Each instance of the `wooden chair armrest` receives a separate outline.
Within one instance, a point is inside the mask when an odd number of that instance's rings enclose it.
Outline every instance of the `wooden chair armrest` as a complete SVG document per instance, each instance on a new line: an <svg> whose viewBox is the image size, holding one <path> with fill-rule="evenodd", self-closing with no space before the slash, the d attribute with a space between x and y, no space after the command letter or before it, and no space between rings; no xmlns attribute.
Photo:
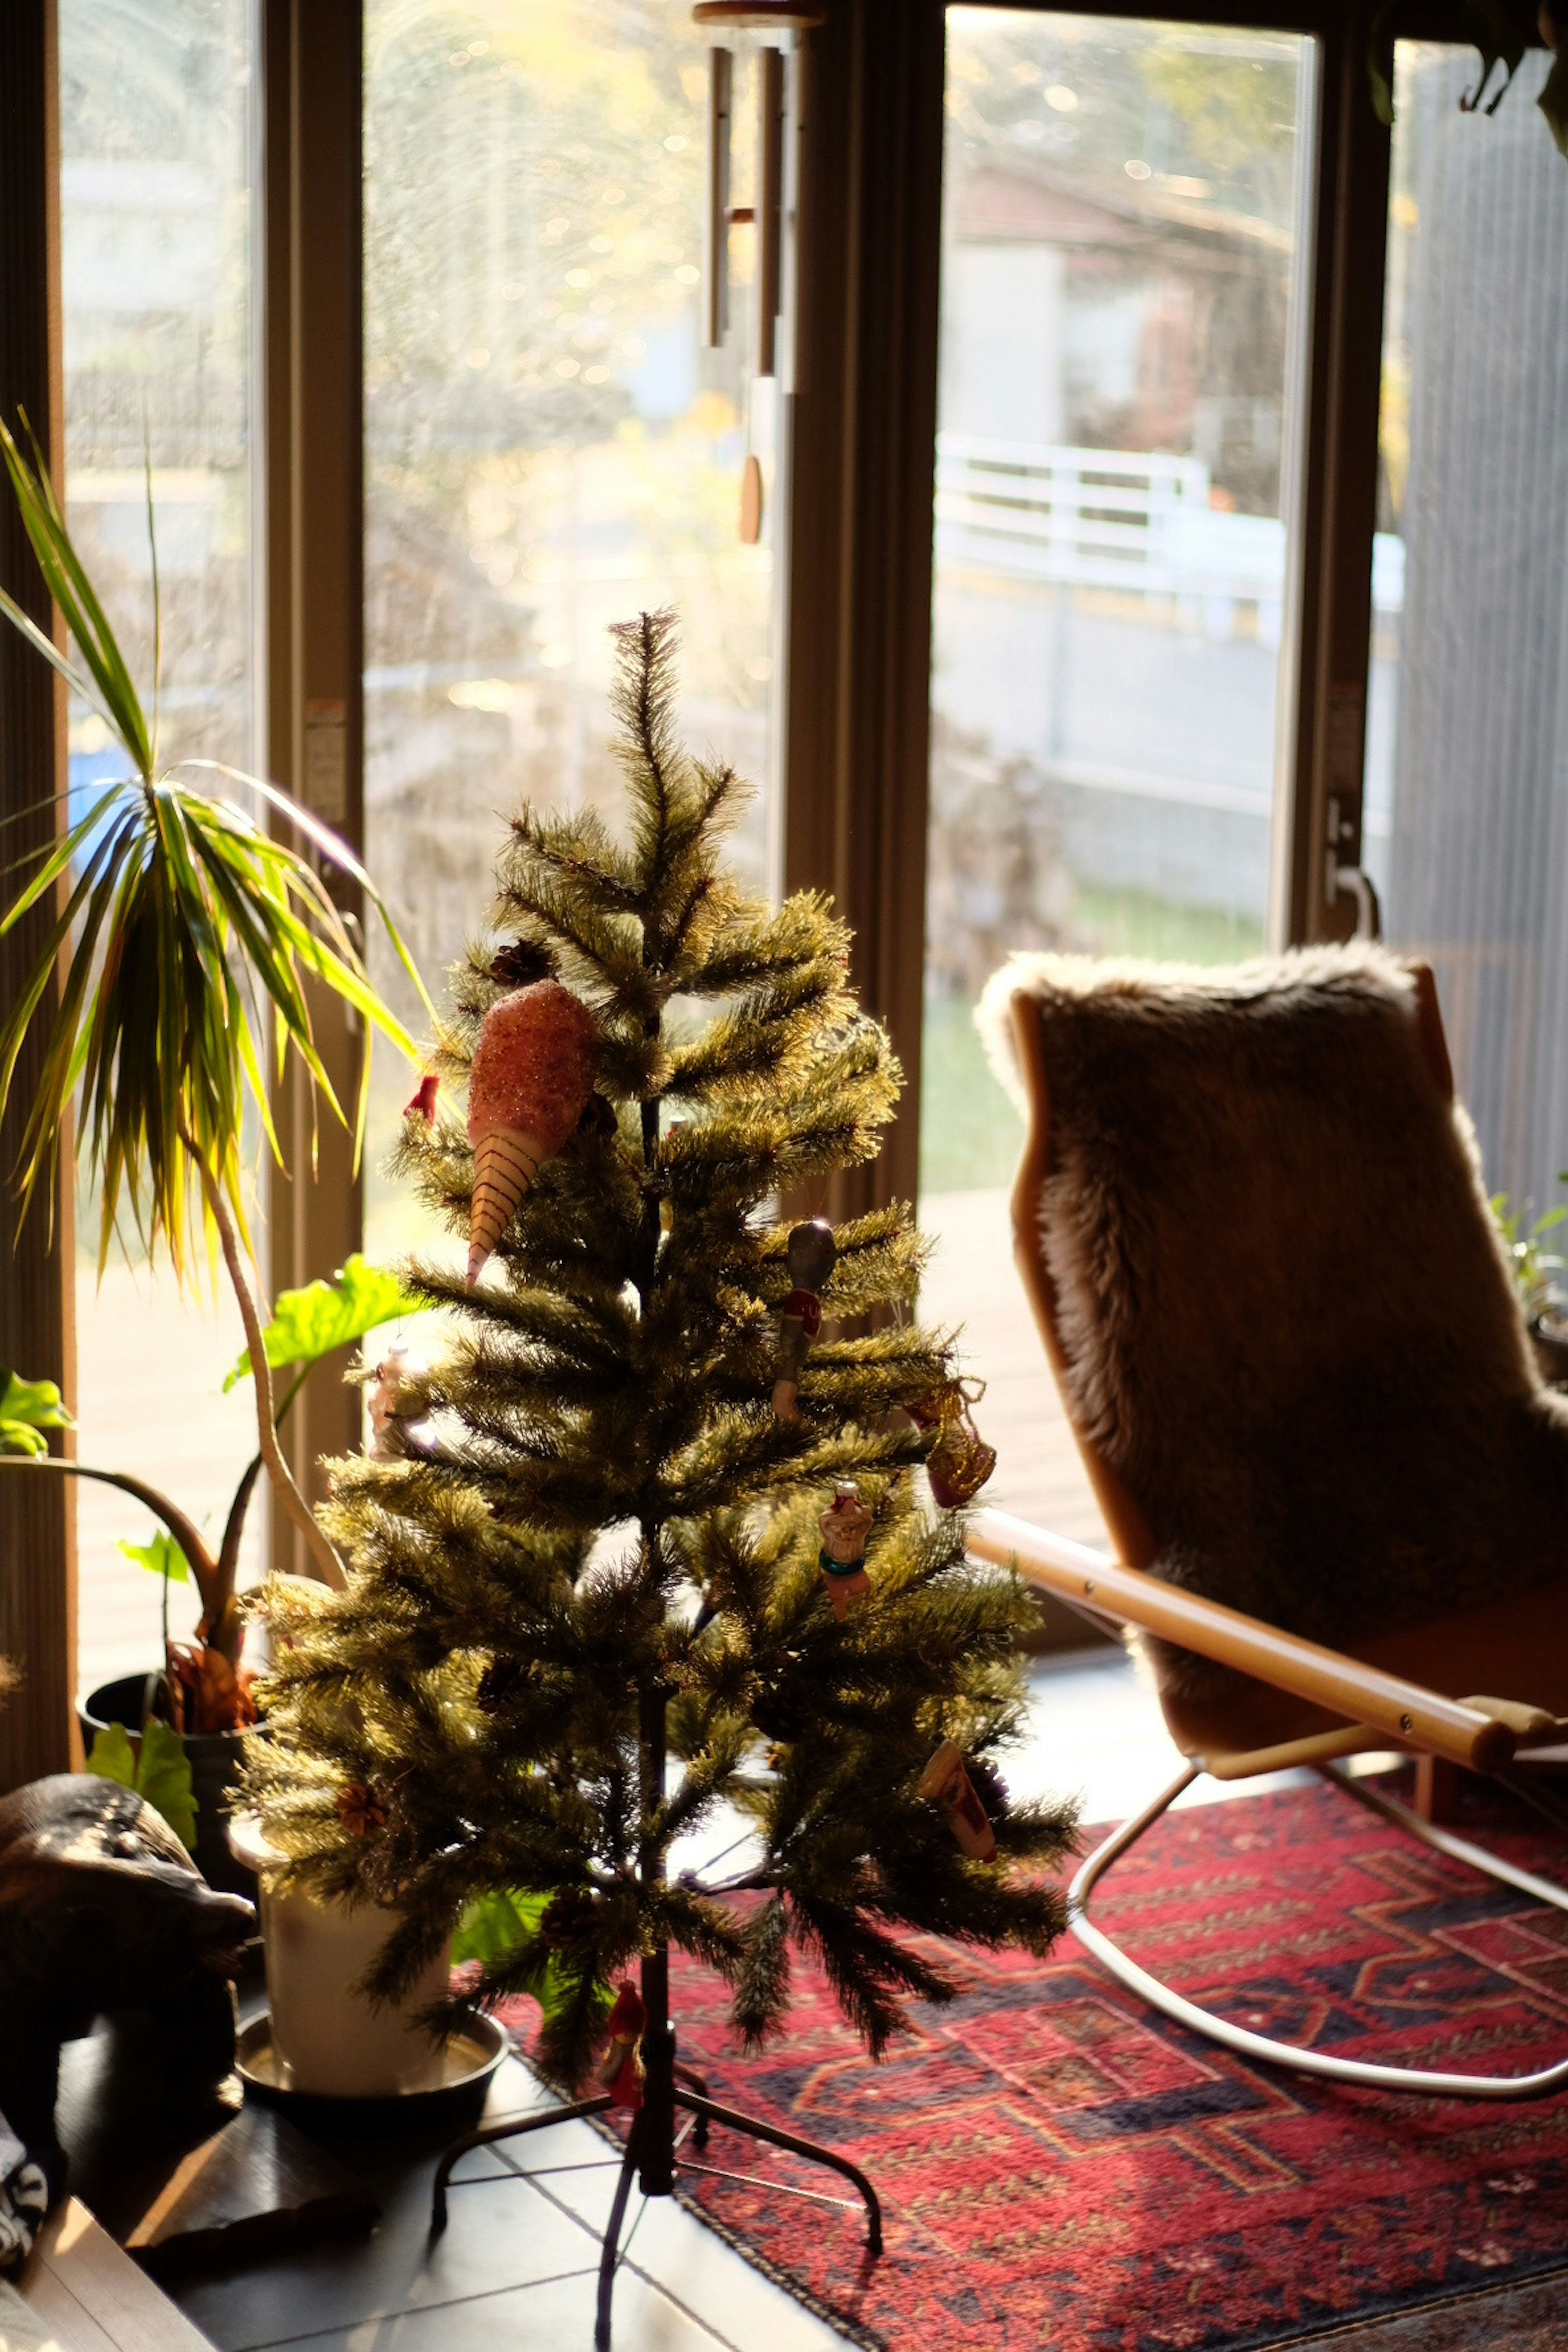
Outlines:
<svg viewBox="0 0 1568 2352"><path fill-rule="evenodd" d="M1085 1605L1389 1736L1392 1742L1420 1748L1478 1771L1493 1772L1510 1762L1517 1742L1509 1726L1458 1702L1117 1562L1107 1554L1055 1536L998 1510L975 1513L965 1538L971 1554L1006 1567L1066 1601Z"/></svg>

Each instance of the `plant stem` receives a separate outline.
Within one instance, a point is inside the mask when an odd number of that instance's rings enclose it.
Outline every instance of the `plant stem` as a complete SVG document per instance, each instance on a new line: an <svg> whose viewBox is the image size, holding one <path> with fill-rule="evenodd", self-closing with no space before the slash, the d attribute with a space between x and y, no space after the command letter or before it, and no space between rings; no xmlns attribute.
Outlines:
<svg viewBox="0 0 1568 2352"><path fill-rule="evenodd" d="M44 1456L0 1455L0 1469L15 1468L35 1474L46 1470L111 1486L132 1496L164 1525L184 1553L195 1580L205 1612L211 1616L222 1607L218 1565L194 1523L165 1496L128 1474L108 1472L56 1455Z"/></svg>
<svg viewBox="0 0 1568 2352"><path fill-rule="evenodd" d="M237 1580L239 1554L249 1503L256 1481L265 1465L259 1452L250 1458L233 1496L218 1556L217 1568L219 1581L225 1593L232 1595ZM273 1425L279 1432L293 1401L312 1368L309 1362L300 1370L274 1410Z"/></svg>
<svg viewBox="0 0 1568 2352"><path fill-rule="evenodd" d="M189 1137L182 1129L182 1139L196 1167L209 1211L216 1226L227 1272L238 1303L247 1339L256 1392L259 1450L275 1494L307 1545L323 1581L335 1591L346 1589L347 1578L338 1556L310 1512L282 1456L274 1425L272 1387L260 1321L254 1297L242 1267L234 1225L219 1185Z"/></svg>

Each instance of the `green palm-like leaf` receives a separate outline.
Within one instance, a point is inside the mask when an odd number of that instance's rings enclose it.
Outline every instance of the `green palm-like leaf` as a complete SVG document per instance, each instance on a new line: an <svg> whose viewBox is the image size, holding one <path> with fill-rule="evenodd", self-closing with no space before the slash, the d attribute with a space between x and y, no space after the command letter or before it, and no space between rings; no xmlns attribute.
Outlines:
<svg viewBox="0 0 1568 2352"><path fill-rule="evenodd" d="M154 739L110 625L74 549L45 469L0 423L0 452L41 572L81 655L79 670L11 600L0 596L0 610L105 718L132 769L39 856L0 922L1 937L37 905L56 906L68 876L75 877L21 991L0 1022L0 1113L4 1108L18 1055L64 953L66 971L16 1170L24 1213L40 1181L52 1178L65 1111L79 1087L87 1163L100 1185L100 1269L124 1207L145 1247L163 1239L181 1281L212 1227L196 1168L209 1170L245 1230L239 1147L245 1100L254 1100L271 1150L278 1153L263 1075L268 1015L272 1021L279 1071L292 1047L333 1115L353 1129L357 1162L367 1109L364 1073L350 1110L338 1102L315 1043L309 997L312 982L327 987L413 1059L417 1045L375 990L343 918L306 852L266 831L241 809L184 780L196 768L252 788L319 854L363 889L427 1009L420 976L383 901L346 844L272 785L207 761L160 773Z"/></svg>

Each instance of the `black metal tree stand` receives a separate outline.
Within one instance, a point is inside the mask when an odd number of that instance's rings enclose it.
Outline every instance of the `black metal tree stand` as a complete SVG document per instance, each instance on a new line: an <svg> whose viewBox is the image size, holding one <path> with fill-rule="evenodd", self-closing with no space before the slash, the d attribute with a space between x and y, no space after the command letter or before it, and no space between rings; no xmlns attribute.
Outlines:
<svg viewBox="0 0 1568 2352"><path fill-rule="evenodd" d="M778 2193L847 2206L849 2200L820 2199L818 2193L689 2160L680 2154L688 2137L698 2149L706 2148L709 2123L715 2122L837 2171L855 2185L866 2207L868 2252L874 2258L883 2252L880 2205L871 2182L856 2165L827 2148L709 2099L703 2078L676 2061L676 2035L669 2021L668 1948L662 1947L641 1960L641 1994L647 2016L640 2044L644 2073L642 2105L634 2114L601 2252L595 2337L595 2352L609 2352L613 2291L621 2233L635 2173L644 2197L672 2195L679 2171L750 2183ZM471 2149L579 2118L603 2115L616 2102L605 2093L474 2130L446 2149L436 2173L430 2234L437 2237L447 2226L448 2186L455 2165ZM665 1788L666 1694L659 1688L641 1693L639 1740L644 1818L651 1820ZM651 1842L639 1853L639 1874L646 1886L662 1881L666 1857ZM692 2120L677 2128L681 2111Z"/></svg>

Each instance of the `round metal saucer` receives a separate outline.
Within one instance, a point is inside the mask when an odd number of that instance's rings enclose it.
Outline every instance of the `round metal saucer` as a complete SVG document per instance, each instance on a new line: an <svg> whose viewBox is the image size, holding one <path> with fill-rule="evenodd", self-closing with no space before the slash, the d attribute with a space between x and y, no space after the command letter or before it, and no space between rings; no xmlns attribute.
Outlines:
<svg viewBox="0 0 1568 2352"><path fill-rule="evenodd" d="M334 2095L296 2088L273 2047L269 2010L264 2008L241 2026L237 2038L236 2065L248 2095L279 2108L309 2133L374 2138L400 2133L455 2134L479 2121L492 2078L511 2046L502 2026L475 2011L443 2046L432 2050L427 2078L400 2092L363 2096Z"/></svg>

